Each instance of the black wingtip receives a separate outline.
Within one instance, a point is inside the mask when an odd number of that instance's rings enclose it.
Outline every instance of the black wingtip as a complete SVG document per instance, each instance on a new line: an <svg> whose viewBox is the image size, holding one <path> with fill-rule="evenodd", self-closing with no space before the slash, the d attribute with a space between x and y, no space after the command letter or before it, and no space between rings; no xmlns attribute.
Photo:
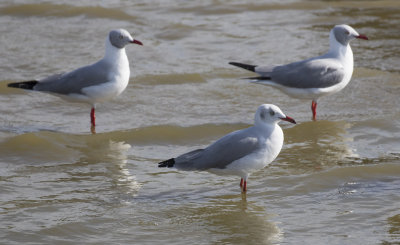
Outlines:
<svg viewBox="0 0 400 245"><path fill-rule="evenodd" d="M250 71L255 72L255 67L257 66L253 65L246 64L235 62L229 62L230 65L236 66Z"/></svg>
<svg viewBox="0 0 400 245"><path fill-rule="evenodd" d="M7 85L8 87L19 88L23 89L32 90L34 86L39 82L37 81L34 80L30 81L20 82L14 83L10 83Z"/></svg>
<svg viewBox="0 0 400 245"><path fill-rule="evenodd" d="M253 80L261 81L264 80L271 80L271 78L270 77L260 76L258 77L252 77L244 78L242 79Z"/></svg>
<svg viewBox="0 0 400 245"><path fill-rule="evenodd" d="M169 168L173 167L175 163L175 159L174 158L170 158L172 159L169 159L165 161L158 163L158 167L165 167Z"/></svg>

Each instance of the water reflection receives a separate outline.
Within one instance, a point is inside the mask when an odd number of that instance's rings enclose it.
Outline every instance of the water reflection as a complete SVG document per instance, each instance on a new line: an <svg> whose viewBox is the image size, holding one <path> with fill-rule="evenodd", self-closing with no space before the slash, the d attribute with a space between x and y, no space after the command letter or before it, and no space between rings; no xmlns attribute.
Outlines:
<svg viewBox="0 0 400 245"><path fill-rule="evenodd" d="M38 141L34 148L39 157L35 160L35 155L24 154L27 158L20 156L21 160L17 166L10 164L2 166L2 177L0 178L1 190L0 200L1 214L8 218L0 222L0 226L9 226L7 233L20 232L21 236L68 224L72 222L83 220L94 215L98 215L111 206L120 204L126 194L131 196L136 194L140 187L134 176L130 172L127 166L127 151L132 147L124 142L106 141L100 140L92 136L85 136L54 134L50 141ZM39 132L34 134L35 138L42 139L49 137L49 132ZM17 140L32 137L32 132L28 134L16 136ZM68 154L74 157L81 156L76 160L68 162L60 159L69 159ZM14 145L13 139L2 143L11 150L13 148L6 143ZM14 155L18 154L19 150L14 148L14 152L9 152L9 160ZM18 188L18 192L6 191ZM54 158L54 154L60 157ZM43 212L47 214L43 218Z"/></svg>
<svg viewBox="0 0 400 245"><path fill-rule="evenodd" d="M132 146L123 142L118 142L110 141L110 150L108 156L115 160L115 166L111 165L111 167L118 167L116 170L116 175L115 183L118 188L122 188L124 193L129 196L136 195L141 186L139 182L136 181L136 176L132 174L127 166L127 152Z"/></svg>
<svg viewBox="0 0 400 245"><path fill-rule="evenodd" d="M194 242L197 244L275 244L281 242L283 237L283 233L272 219L274 215L269 213L262 207L253 202L246 201L237 195L218 195L208 198L200 196L196 203L183 198L179 203L176 203L173 197L158 199L156 204L153 200L142 200L136 199L134 207L135 211L131 218L142 223L156 223L158 227L154 227L158 232L153 235L153 239L168 241L169 244L190 244ZM160 202L164 206L160 213ZM172 232L175 236L169 236Z"/></svg>
<svg viewBox="0 0 400 245"><path fill-rule="evenodd" d="M157 231L156 233L151 232L156 241L163 240L170 244L190 244L194 242L200 244L273 244L281 242L283 233L273 219L276 215L268 211L264 206L259 204L258 195L241 195L233 190L237 188L232 186L230 181L216 180L214 176L199 173L197 177L193 173L183 174L172 172L168 174L158 174L151 176L151 181L146 182L141 193L131 200L130 211L131 215L129 219L142 224L157 224L156 228L146 225L146 229ZM175 181L179 183L171 188L170 183ZM142 174L141 178L146 178ZM172 236L167 234L177 234Z"/></svg>
<svg viewBox="0 0 400 245"><path fill-rule="evenodd" d="M127 153L131 146L131 145L121 141L120 142L111 140L105 141L101 137L101 139L94 137L86 137L86 144L76 147L75 149L80 151L83 155L78 162L90 165L93 164L100 164L104 170L102 171L104 175L110 177L112 185L112 189L123 195L135 195L140 188L140 184L136 181L136 177L132 174L127 166ZM97 171L95 170L90 173L93 174Z"/></svg>
<svg viewBox="0 0 400 245"><path fill-rule="evenodd" d="M205 219L207 228L212 233L221 237L218 241L218 243L229 244L270 244L280 242L282 237L282 233L276 224L270 220L274 216L268 213L263 207L256 205L256 203L248 201L244 198L234 198L231 196L220 196L215 198L207 205L197 209L193 214L200 217L207 213Z"/></svg>
<svg viewBox="0 0 400 245"><path fill-rule="evenodd" d="M353 141L352 136L347 132L351 125L350 123L343 121L317 121L315 122L306 122L298 124L296 127L289 128L285 130L285 147L279 157L281 159L279 165L287 165L287 168L297 171L320 170L328 166L333 166L345 162L348 157L358 157L355 151L348 143Z"/></svg>

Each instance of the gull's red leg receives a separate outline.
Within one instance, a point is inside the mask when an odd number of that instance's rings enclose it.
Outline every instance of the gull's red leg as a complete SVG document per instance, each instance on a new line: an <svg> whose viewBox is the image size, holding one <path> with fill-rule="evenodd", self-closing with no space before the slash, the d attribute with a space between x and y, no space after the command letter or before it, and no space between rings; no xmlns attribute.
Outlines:
<svg viewBox="0 0 400 245"><path fill-rule="evenodd" d="M247 182L245 179L243 186L242 192L246 192L247 190Z"/></svg>
<svg viewBox="0 0 400 245"><path fill-rule="evenodd" d="M316 120L316 116L317 102L313 100L312 103L311 107L313 115L313 120L315 121Z"/></svg>
<svg viewBox="0 0 400 245"><path fill-rule="evenodd" d="M91 119L91 125L94 126L95 126L95 109L96 108L92 107L90 115Z"/></svg>
<svg viewBox="0 0 400 245"><path fill-rule="evenodd" d="M244 182L243 178L241 178L240 185L241 189L243 186L243 182Z"/></svg>

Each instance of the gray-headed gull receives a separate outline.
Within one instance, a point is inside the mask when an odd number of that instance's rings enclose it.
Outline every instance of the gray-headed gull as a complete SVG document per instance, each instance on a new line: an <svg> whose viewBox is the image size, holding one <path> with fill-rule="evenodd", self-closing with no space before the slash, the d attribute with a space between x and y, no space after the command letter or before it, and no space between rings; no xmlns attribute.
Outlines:
<svg viewBox="0 0 400 245"><path fill-rule="evenodd" d="M141 42L132 38L128 31L121 29L111 30L106 40L104 58L94 64L82 67L67 73L56 74L39 80L34 80L7 84L10 87L20 88L24 89L51 93L69 101L76 102L84 102L92 105L90 116L92 128L95 126L95 108L97 103L105 101L120 95L124 91L128 84L130 75L129 62L125 50L125 46L131 43L143 45Z"/></svg>
<svg viewBox="0 0 400 245"><path fill-rule="evenodd" d="M252 172L262 169L274 160L278 155L282 147L284 138L282 130L278 124L281 120L296 123L294 119L285 115L277 106L270 104L264 104L259 106L256 112L254 121L254 126L227 134L209 146L204 149L198 149L159 163L157 167L174 167L179 170L198 171L208 171L216 174L225 175L236 175L241 177L240 186L243 192L246 192L247 186L247 179Z"/></svg>
<svg viewBox="0 0 400 245"><path fill-rule="evenodd" d="M336 25L330 32L329 41L330 39L330 48L327 54L284 65L257 66L233 62L228 63L257 73L261 76L259 77L250 78L252 82L264 85L270 85L275 87L290 96L302 99L311 99L312 103L311 107L313 115L313 120L316 120L317 99L322 96L338 92L344 88L350 81L353 71L353 54L349 42L355 38L369 40L365 35L361 35L351 27L347 25Z"/></svg>

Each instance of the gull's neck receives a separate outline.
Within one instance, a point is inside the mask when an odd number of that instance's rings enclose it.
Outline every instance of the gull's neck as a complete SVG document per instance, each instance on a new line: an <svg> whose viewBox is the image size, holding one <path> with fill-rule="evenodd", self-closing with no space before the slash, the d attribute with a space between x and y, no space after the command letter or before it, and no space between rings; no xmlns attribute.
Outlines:
<svg viewBox="0 0 400 245"><path fill-rule="evenodd" d="M270 155L268 157L269 160L266 162L269 162L275 159L279 153L282 147L284 139L283 131L276 121L275 123L270 123L261 125L257 125L257 136L260 140L261 145L260 146L264 149L266 148Z"/></svg>
<svg viewBox="0 0 400 245"><path fill-rule="evenodd" d="M333 31L331 31L330 34L330 49L328 53L326 55L327 57L337 59L343 67L345 74L344 78L343 78L341 83L342 88L347 85L351 78L353 71L354 68L353 53L351 49L350 44L344 45L338 42L334 36Z"/></svg>
<svg viewBox="0 0 400 245"><path fill-rule="evenodd" d="M276 122L270 123L263 123L257 122L255 125L257 129L262 131L265 132L270 132L274 131L274 129L278 126L279 128L279 126Z"/></svg>
<svg viewBox="0 0 400 245"><path fill-rule="evenodd" d="M352 65L353 61L353 53L352 51L349 43L346 44L348 45L344 45L338 42L334 36L333 30L332 32L331 30L329 38L330 44L330 48L328 54L330 56L334 58L338 58L339 59L343 62L347 63L351 62Z"/></svg>
<svg viewBox="0 0 400 245"><path fill-rule="evenodd" d="M129 64L127 56L125 50L125 48L120 49L120 48L115 47L110 43L109 38L107 38L105 46L105 54L103 60L107 62L108 63L116 65L127 65L129 68Z"/></svg>

